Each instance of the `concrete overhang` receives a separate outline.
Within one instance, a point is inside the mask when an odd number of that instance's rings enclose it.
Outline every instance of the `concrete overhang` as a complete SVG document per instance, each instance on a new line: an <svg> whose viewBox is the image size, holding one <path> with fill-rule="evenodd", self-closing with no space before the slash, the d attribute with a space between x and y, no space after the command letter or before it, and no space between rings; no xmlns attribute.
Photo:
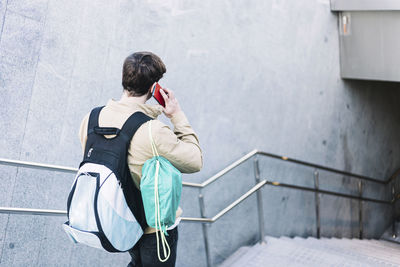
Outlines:
<svg viewBox="0 0 400 267"><path fill-rule="evenodd" d="M400 10L400 0L330 0L330 5L331 11L393 11Z"/></svg>

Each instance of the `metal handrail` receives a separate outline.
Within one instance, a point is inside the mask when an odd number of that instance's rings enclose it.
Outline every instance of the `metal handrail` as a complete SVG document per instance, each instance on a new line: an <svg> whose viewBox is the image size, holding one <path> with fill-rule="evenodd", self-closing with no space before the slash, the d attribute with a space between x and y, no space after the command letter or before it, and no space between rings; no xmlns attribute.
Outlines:
<svg viewBox="0 0 400 267"><path fill-rule="evenodd" d="M251 195L257 191L257 199L259 226L260 242L264 243L264 223L261 192L260 189L265 185L279 186L299 190L314 192L316 201L317 238L320 238L320 229L319 194L325 194L358 200L359 204L359 227L360 229L359 236L362 240L363 232L362 205L363 201L367 201L382 204L391 204L393 208L395 203L400 197L396 192L394 182L391 186L392 190L392 201L362 197L363 186L362 181L373 182L380 185L387 185L400 175L400 169L388 179L385 181L335 169L316 164L311 163L269 153L261 151L255 149L228 166L216 174L200 184L187 182L182 183L183 186L194 187L199 189L199 201L201 218L191 217L182 217L182 221L202 223L204 243L205 247L207 266L211 266L207 229L206 224L213 223ZM254 158L254 172L256 185L213 217L208 219L205 215L205 211L204 198L202 193L202 189L214 182L249 159L258 155L265 156L290 162L301 165L315 168L314 177L314 188L305 187L296 185L264 180L260 182L260 175L258 157ZM359 194L358 196L319 189L318 177L319 177L318 169L348 176L359 180L358 186ZM58 171L70 173L76 173L79 169L53 165L43 164L30 162L4 159L0 158L0 164ZM0 213L26 214L59 216L65 216L68 212L60 210L28 209L20 208L0 207ZM395 233L395 224L393 221L393 233Z"/></svg>
<svg viewBox="0 0 400 267"><path fill-rule="evenodd" d="M344 171L337 169L316 164L294 159L284 156L282 156L265 152L259 150L258 154L269 157L274 158L293 163L318 169L343 175L348 176L351 178L355 178L363 180L380 184L388 184L393 176L385 181L374 178L369 177Z"/></svg>
<svg viewBox="0 0 400 267"><path fill-rule="evenodd" d="M181 220L183 221L203 223L213 223L217 221L221 217L231 210L240 203L246 199L251 195L267 184L267 180L263 180L263 181L259 183L253 187L248 191L217 214L211 218L182 217ZM39 215L52 216L63 216L67 215L67 211L63 210L36 209L24 208L0 207L0 213L15 214Z"/></svg>
<svg viewBox="0 0 400 267"><path fill-rule="evenodd" d="M0 158L0 165L5 165L19 167L24 167L28 168L46 170L63 172L68 173L76 173L78 170L78 168L68 167L57 165L39 163L24 161L7 159L3 158ZM182 182L183 187L184 186L196 186L197 184Z"/></svg>
<svg viewBox="0 0 400 267"><path fill-rule="evenodd" d="M55 165L38 163L25 161L13 160L8 159L0 158L0 164L13 166L20 167L26 167L30 168L57 171L71 173L76 173L78 170L78 168L67 167ZM243 163L249 159L253 156L259 152L255 149L250 152L225 168L202 183L182 182L183 186L200 188L204 188L218 179L227 173Z"/></svg>
<svg viewBox="0 0 400 267"><path fill-rule="evenodd" d="M71 173L76 173L78 169L76 168L47 164L39 163L24 161L1 158L0 159L0 164L18 167L24 167L36 169L49 170L62 172Z"/></svg>
<svg viewBox="0 0 400 267"><path fill-rule="evenodd" d="M240 165L245 162L252 157L258 153L259 152L255 149L243 156L239 159L222 170L208 179L202 183L201 183L199 187L203 188L209 185L217 180L224 175Z"/></svg>
<svg viewBox="0 0 400 267"><path fill-rule="evenodd" d="M64 210L40 209L24 208L4 207L0 207L0 215L1 213L12 214L29 215L33 215L54 216L66 216L68 211ZM181 219L182 221L199 222L212 222L208 219L200 218L185 217L182 217Z"/></svg>
<svg viewBox="0 0 400 267"><path fill-rule="evenodd" d="M200 188L204 188L217 180L227 173L239 166L251 158L256 155L260 155L277 159L293 163L300 165L311 167L326 171L344 175L348 176L352 178L360 179L365 181L372 182L384 185L389 183L395 179L400 173L400 169L396 172L388 179L386 181L348 172L325 166L307 162L291 158L254 149L236 161L229 165L219 172L201 183L183 182L182 183L183 186ZM79 170L77 168L67 167L56 165L38 163L25 161L5 159L6 158L0 158L0 164L13 166L20 167L25 167L39 169L50 170L71 173L75 173Z"/></svg>
<svg viewBox="0 0 400 267"><path fill-rule="evenodd" d="M221 217L231 210L254 193L260 189L265 185L280 186L303 191L307 191L330 195L358 200L363 201L373 202L383 204L391 204L395 201L400 198L400 194L397 195L395 200L382 200L378 199L361 197L349 194L340 193L326 190L323 190L289 184L264 180L257 184L229 205L214 216L210 218L182 217L182 221L205 223L214 223ZM0 207L0 213L17 214L39 215L52 216L63 216L67 215L67 211L63 210L40 209L22 208L4 207Z"/></svg>
<svg viewBox="0 0 400 267"><path fill-rule="evenodd" d="M394 200L384 200L372 198L367 198L353 195L349 194L335 192L333 191L317 189L306 187L291 184L287 184L278 182L273 182L267 181L267 185L279 186L288 188L317 193L330 195L362 201L364 201L377 203L384 204L390 204L394 203Z"/></svg>
<svg viewBox="0 0 400 267"><path fill-rule="evenodd" d="M42 209L23 208L5 207L4 207L0 207L0 213L12 214L31 215L35 215L54 216L63 216L67 215L67 212L63 210Z"/></svg>

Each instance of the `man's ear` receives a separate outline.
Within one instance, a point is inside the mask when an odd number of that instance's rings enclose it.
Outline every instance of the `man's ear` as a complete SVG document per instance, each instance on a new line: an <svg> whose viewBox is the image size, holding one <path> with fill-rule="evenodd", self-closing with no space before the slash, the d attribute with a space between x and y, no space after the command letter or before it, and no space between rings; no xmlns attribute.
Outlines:
<svg viewBox="0 0 400 267"><path fill-rule="evenodd" d="M149 89L146 99L146 101L150 99L152 97L152 93L155 83L149 88Z"/></svg>
<svg viewBox="0 0 400 267"><path fill-rule="evenodd" d="M153 87L154 89L157 82L154 82L151 86L149 90L150 94L153 92Z"/></svg>

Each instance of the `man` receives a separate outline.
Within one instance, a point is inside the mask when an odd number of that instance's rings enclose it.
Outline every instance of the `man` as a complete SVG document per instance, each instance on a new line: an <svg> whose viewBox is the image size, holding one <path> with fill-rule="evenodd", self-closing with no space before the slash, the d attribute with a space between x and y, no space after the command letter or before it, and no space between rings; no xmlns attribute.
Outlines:
<svg viewBox="0 0 400 267"><path fill-rule="evenodd" d="M202 154L198 139L181 108L172 90L164 88L161 93L165 101L165 108L160 105L152 106L144 103L151 98L151 91L153 84L161 79L166 71L165 65L158 56L150 52L137 52L127 57L123 66L122 84L124 89L120 101L110 99L99 115L99 127L114 127L121 128L125 121L134 113L140 111L155 119L152 123L152 135L159 154L167 159L179 170L184 173L191 173L199 171L202 166ZM167 240L171 248L171 256L164 264L158 260L157 254L155 228L147 227L142 237L130 252L132 259L128 266L175 266L178 235L177 227L183 210L178 207L175 224L168 229ZM148 121L140 127L132 138L128 152L127 161L132 178L136 187L140 189L141 170L145 161L153 157L148 131ZM83 150L84 151L87 138L87 131L89 115L88 113L82 121L79 134ZM169 118L174 126L173 131L165 124L156 119L162 112Z"/></svg>

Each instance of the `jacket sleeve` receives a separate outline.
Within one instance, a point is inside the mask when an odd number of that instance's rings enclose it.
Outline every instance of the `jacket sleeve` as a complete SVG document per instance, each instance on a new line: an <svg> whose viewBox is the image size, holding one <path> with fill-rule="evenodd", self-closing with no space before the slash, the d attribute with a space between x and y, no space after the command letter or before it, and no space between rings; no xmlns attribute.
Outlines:
<svg viewBox="0 0 400 267"><path fill-rule="evenodd" d="M171 121L174 126L174 130L173 131L165 124L157 120L152 123L152 133L159 155L164 157L170 161L177 169L184 173L191 173L200 171L203 164L202 153L197 136L190 125L184 113L182 111L172 116Z"/></svg>

